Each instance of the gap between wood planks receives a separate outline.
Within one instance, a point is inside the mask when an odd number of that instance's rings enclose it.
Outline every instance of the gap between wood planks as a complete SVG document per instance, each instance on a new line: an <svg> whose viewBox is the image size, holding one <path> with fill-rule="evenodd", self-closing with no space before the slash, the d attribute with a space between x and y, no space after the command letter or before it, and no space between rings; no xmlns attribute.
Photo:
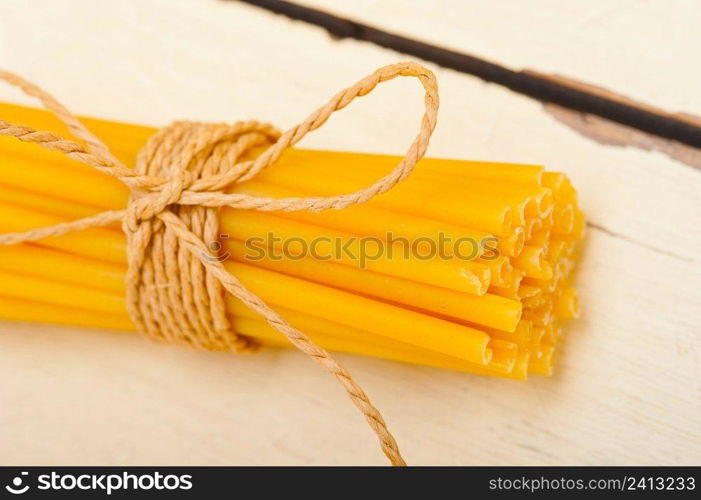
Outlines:
<svg viewBox="0 0 701 500"><path fill-rule="evenodd" d="M648 244L630 237L621 233L616 232L596 223L589 221L587 223L587 227L601 232L614 238L622 240L644 249L688 263L694 263L695 259L668 251Z"/></svg>
<svg viewBox="0 0 701 500"><path fill-rule="evenodd" d="M673 140L667 139L594 115L575 111L550 103L544 103L544 110L558 121L582 135L600 144L623 147L633 147L647 151L657 151L676 161L680 162L697 170L701 170L701 150ZM670 114L660 108L656 108L605 88L585 83L559 75L548 75L542 74L541 78L547 78L580 88L592 93L608 97L612 101L624 103L691 123L701 127L701 117L687 113Z"/></svg>
<svg viewBox="0 0 701 500"><path fill-rule="evenodd" d="M487 60L416 40L320 10L281 0L237 0L242 2L324 28L335 39L351 38L371 43L432 62L441 66L478 77L543 102L546 111L558 121L599 144L634 147L648 151L655 150L699 171L701 167L701 118L685 113L672 113L631 99L603 88L560 76L543 74L529 69L517 71Z"/></svg>

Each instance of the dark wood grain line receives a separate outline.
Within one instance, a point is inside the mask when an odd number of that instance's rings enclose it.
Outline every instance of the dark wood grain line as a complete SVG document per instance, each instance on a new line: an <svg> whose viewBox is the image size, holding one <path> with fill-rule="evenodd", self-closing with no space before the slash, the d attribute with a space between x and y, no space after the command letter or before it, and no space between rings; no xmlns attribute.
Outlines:
<svg viewBox="0 0 701 500"><path fill-rule="evenodd" d="M291 18L313 24L325 29L333 36L339 38L350 38L365 41L435 63L441 66L475 76L545 103L555 104L578 112L591 114L661 137L679 142L695 148L701 148L701 126L650 106L638 105L588 91L583 88L546 77L531 71L517 71L472 55L455 51L388 32L371 26L315 9L280 0L238 0Z"/></svg>

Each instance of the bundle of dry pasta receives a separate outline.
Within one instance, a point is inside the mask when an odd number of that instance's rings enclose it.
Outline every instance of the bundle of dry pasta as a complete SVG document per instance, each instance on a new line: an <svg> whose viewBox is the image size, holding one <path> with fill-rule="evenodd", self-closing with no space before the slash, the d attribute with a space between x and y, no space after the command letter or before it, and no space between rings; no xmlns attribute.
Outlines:
<svg viewBox="0 0 701 500"><path fill-rule="evenodd" d="M316 343L327 349L514 379L525 379L528 373L550 375L563 321L577 315L577 298L571 281L585 220L577 204L576 193L566 176L537 166L430 159L422 159L410 177L390 191L362 204L336 211L260 212L223 208L220 213L220 239L210 242L211 258L219 260L249 288ZM126 240L118 226L107 226L12 246L0 246L0 318L133 330L125 305ZM19 232L125 207L129 193L123 183L57 153L0 137L0 233ZM399 158L389 156L291 149L273 166L249 181L235 184L231 191L272 197L323 196L354 191L391 170ZM90 119L84 121L126 165L134 164L136 154L155 130L147 127ZM269 345L286 345L285 338L232 297L227 297L227 314L235 331ZM0 104L1 119L67 135L66 127L46 111L5 104ZM262 152L263 144L249 155Z"/></svg>

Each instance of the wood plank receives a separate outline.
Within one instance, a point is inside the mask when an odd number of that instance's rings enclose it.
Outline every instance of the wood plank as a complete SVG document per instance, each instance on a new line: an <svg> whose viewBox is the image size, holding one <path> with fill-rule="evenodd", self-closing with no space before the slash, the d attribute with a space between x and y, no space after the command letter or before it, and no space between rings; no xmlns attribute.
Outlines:
<svg viewBox="0 0 701 500"><path fill-rule="evenodd" d="M407 36L466 52L517 68L532 68L542 72L557 73L627 93L630 97L656 104L664 108L701 114L701 98L693 87L701 72L696 65L686 64L684 55L701 43L701 34L695 27L698 17L698 7L692 3L677 3L639 2L628 0L596 0L580 3L539 0L528 2L481 2L477 0L445 0L438 4L431 2L392 0L361 0L350 2L339 0L299 0L298 4L320 9Z"/></svg>

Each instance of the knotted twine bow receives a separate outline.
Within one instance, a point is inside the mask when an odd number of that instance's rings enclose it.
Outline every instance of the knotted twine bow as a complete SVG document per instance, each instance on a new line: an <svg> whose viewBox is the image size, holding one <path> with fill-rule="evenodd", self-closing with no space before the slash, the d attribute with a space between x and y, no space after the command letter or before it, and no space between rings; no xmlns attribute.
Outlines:
<svg viewBox="0 0 701 500"><path fill-rule="evenodd" d="M94 216L25 232L0 235L0 244L8 245L32 241L120 221L127 238L127 310L139 330L155 338L173 342L185 342L202 348L241 351L250 346L251 341L234 333L226 316L223 290L238 298L280 332L296 347L319 363L338 380L378 437L383 451L393 465L406 465L381 415L349 373L324 350L291 325L257 296L251 292L216 259L212 258L206 242L217 241L218 208L223 206L263 211L284 211L341 209L364 202L388 190L407 177L424 154L435 126L438 106L437 82L432 72L418 64L407 62L383 67L339 93L305 120L282 134L270 125L253 121L239 122L231 125L179 121L155 134L139 153L135 170L116 159L103 142L95 136L66 108L41 88L12 73L0 71L0 78L36 98L66 124L75 137L85 142L85 146L65 139L56 134L0 121L0 133L62 153L119 179L130 189L131 195L126 209L103 212ZM274 164L286 149L296 144L309 132L322 126L332 113L344 108L357 97L366 95L379 84L399 76L418 77L425 90L425 109L419 132L404 157L391 172L371 185L352 193L328 197L274 198L225 193L226 186L252 178L261 170ZM253 148L267 144L271 146L254 160L241 161Z"/></svg>

